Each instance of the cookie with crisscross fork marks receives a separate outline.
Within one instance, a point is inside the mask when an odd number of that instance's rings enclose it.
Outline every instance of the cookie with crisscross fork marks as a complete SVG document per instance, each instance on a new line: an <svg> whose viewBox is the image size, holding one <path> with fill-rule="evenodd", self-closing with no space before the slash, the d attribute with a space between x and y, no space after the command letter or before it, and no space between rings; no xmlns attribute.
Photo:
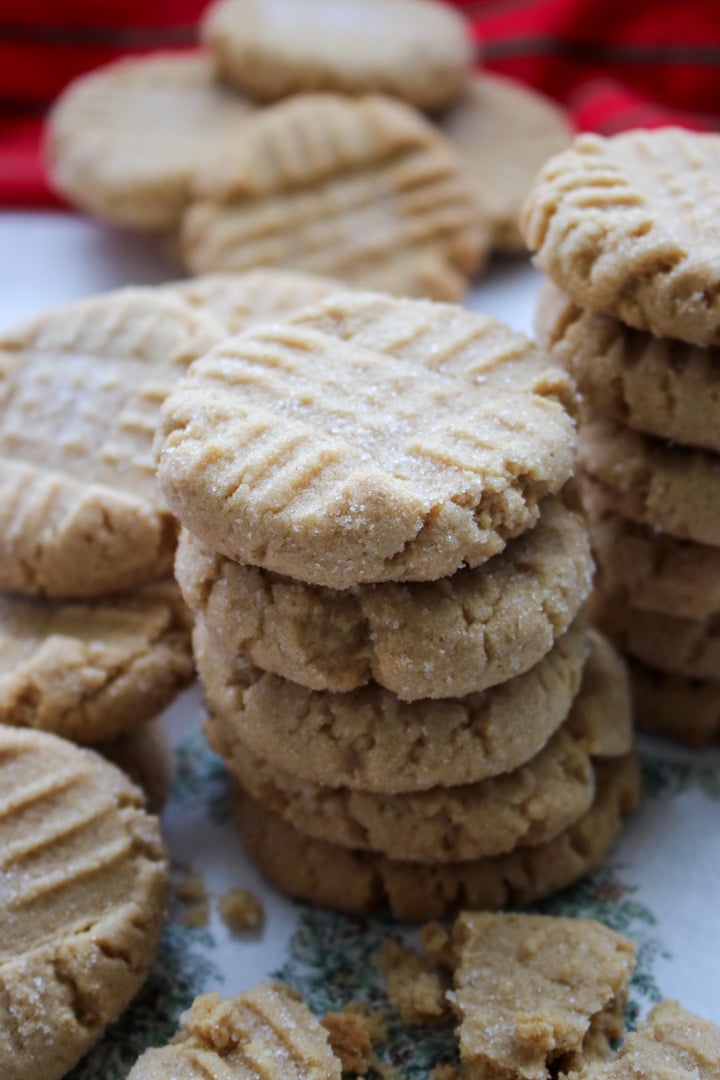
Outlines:
<svg viewBox="0 0 720 1080"><path fill-rule="evenodd" d="M129 1074L128 1080L166 1080L170 1077L186 1080L340 1080L341 1064L329 1045L327 1032L304 1004L297 993L279 983L264 983L232 998L222 1001L216 993L199 996L181 1019L181 1028L170 1045L146 1051Z"/></svg>
<svg viewBox="0 0 720 1080"><path fill-rule="evenodd" d="M720 136L668 128L652 131L633 131L609 138L591 134L580 135L569 150L550 159L541 172L525 205L521 226L527 246L536 253L534 263L583 308L614 316L631 327L701 345L720 345Z"/></svg>
<svg viewBox="0 0 720 1080"><path fill-rule="evenodd" d="M475 567L504 548L506 541L536 524L541 498L560 490L573 472L574 458L573 390L568 377L529 342L487 317L454 307L368 294L345 294L293 315L287 322L254 328L216 348L199 362L167 402L159 438L159 475L168 503L188 529L212 549L233 559L332 588L345 588L360 582L403 579L432 580L452 573L465 562Z"/></svg>
<svg viewBox="0 0 720 1080"><path fill-rule="evenodd" d="M237 137L251 108L250 101L214 80L211 60L204 55L159 55L119 60L73 81L61 96L50 116L48 131L49 168L55 185L67 198L91 214L121 225L150 229L167 229L177 225L188 198L191 180L198 163L228 137Z"/></svg>
<svg viewBox="0 0 720 1080"><path fill-rule="evenodd" d="M332 276L359 287L444 300L459 300L487 251L488 238L481 207L452 145L428 121L401 102L376 96L353 99L329 95L301 95L258 112L246 121L242 138L228 142L200 165L193 187L193 200L183 219L181 246L187 266L195 273L274 266Z"/></svg>
<svg viewBox="0 0 720 1080"><path fill-rule="evenodd" d="M176 529L157 485L152 447L160 406L186 367L222 336L222 327L209 314L197 312L178 298L147 289L127 289L57 309L0 337L0 588L60 598L89 597L123 590L167 574L172 565Z"/></svg>
<svg viewBox="0 0 720 1080"><path fill-rule="evenodd" d="M0 896L3 904L0 925L0 1074L4 1080L60 1080L101 1036L106 1025L120 1013L143 984L162 931L168 888L168 871L157 820L144 812L142 794L120 771L95 754L49 734L0 726Z"/></svg>

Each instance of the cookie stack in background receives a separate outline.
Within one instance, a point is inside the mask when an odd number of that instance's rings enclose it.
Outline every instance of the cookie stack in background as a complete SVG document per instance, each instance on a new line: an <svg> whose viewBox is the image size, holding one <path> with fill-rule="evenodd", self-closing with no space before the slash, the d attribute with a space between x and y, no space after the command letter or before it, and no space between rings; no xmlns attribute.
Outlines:
<svg viewBox="0 0 720 1080"><path fill-rule="evenodd" d="M459 300L492 249L519 251L518 214L534 174L547 157L568 144L571 130L563 110L529 88L492 74L472 74L475 48L461 13L435 0L334 0L331 19L325 0L223 0L209 7L199 31L207 51L126 58L80 77L65 90L48 119L48 170L59 193L84 211L115 224L167 234L190 273L276 267L330 275L353 286L441 300Z"/></svg>
<svg viewBox="0 0 720 1080"><path fill-rule="evenodd" d="M572 479L575 448L572 389L566 376L529 342L490 319L457 308L372 294L343 294L328 299L281 322L253 327L210 352L166 401L158 442L160 484L184 527L175 572L186 600L196 616L195 651L209 712L208 736L238 782L237 815L247 846L269 879L292 894L350 911L363 912L388 904L397 915L425 919L456 907L528 902L574 880L601 862L638 793L625 672L605 641L587 636L582 609L592 578L589 546Z"/></svg>
<svg viewBox="0 0 720 1080"><path fill-rule="evenodd" d="M525 210L524 233L538 266L551 278L541 294L537 320L539 340L575 376L583 405L579 462L599 576L591 608L596 622L629 657L639 727L700 747L720 735L720 301L720 137L667 129L653 132L632 132L609 139L582 135L571 150L551 160L540 174Z"/></svg>

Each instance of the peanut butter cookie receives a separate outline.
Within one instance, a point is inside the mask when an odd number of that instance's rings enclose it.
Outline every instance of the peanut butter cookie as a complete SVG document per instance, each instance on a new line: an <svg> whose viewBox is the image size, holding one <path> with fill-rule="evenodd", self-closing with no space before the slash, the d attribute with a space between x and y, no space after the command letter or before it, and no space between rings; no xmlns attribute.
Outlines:
<svg viewBox="0 0 720 1080"><path fill-rule="evenodd" d="M270 883L296 897L353 914L366 914L389 907L397 918L425 920L443 917L459 910L488 909L527 905L574 882L601 865L616 838L624 818L635 809L639 796L640 776L637 758L633 755L598 763L598 788L595 802L586 815L565 832L544 844L485 859L455 864L431 864L394 861L373 853L352 851L323 841L308 838L244 794L236 794L236 819L248 850Z"/></svg>
<svg viewBox="0 0 720 1080"><path fill-rule="evenodd" d="M0 921L0 1074L4 1080L60 1080L99 1039L108 1023L121 1013L143 983L162 931L168 890L168 872L157 820L144 813L142 792L102 757L48 734L0 726L0 817L3 917Z"/></svg>
<svg viewBox="0 0 720 1080"><path fill-rule="evenodd" d="M503 549L507 541L537 523L541 499L562 489L574 469L573 391L568 376L524 338L487 317L455 307L361 293L336 296L291 317L285 323L253 328L215 349L199 362L166 403L158 441L160 482L170 508L206 546L233 559L315 584L341 589L365 582L436 579L453 573L464 563L475 567Z"/></svg>
<svg viewBox="0 0 720 1080"><path fill-rule="evenodd" d="M57 189L75 205L96 216L121 225L153 230L169 229L178 223L188 198L191 181L198 164L229 138L237 137L252 107L247 99L214 81L211 60L203 55L161 54L120 60L102 67L71 82L50 114L47 149L51 177Z"/></svg>
<svg viewBox="0 0 720 1080"><path fill-rule="evenodd" d="M637 726L642 732L666 737L696 748L700 748L720 739L720 680L690 678L648 666L630 658L629 666Z"/></svg>
<svg viewBox="0 0 720 1080"><path fill-rule="evenodd" d="M548 160L537 179L524 208L521 226L527 246L536 253L534 262L581 307L614 317L637 329L703 346L720 345L720 270L716 256L720 235L720 136L669 128L654 130L634 130L608 138L593 134L578 135L570 149Z"/></svg>
<svg viewBox="0 0 720 1080"><path fill-rule="evenodd" d="M70 599L123 591L165 575L171 568L177 529L156 482L153 442L160 407L166 395L189 364L222 337L222 327L211 316L196 311L179 299L148 288L122 290L56 309L1 336L0 346L0 587L27 594Z"/></svg>
<svg viewBox="0 0 720 1080"><path fill-rule="evenodd" d="M180 247L186 264L193 273L277 267L337 277L351 285L405 295L455 301L461 298L488 251L487 227L473 187L452 144L432 124L402 102L375 95L354 99L328 94L302 94L257 112L244 123L243 136L203 160L193 183L192 201L183 218Z"/></svg>
<svg viewBox="0 0 720 1080"><path fill-rule="evenodd" d="M461 15L437 0L334 0L331 7L323 0L220 0L212 5L203 22L203 37L213 53L219 72L235 85L267 101L306 91L331 90L346 94L377 92L404 99L422 108L438 108L453 100L461 91L469 75L472 53L470 34Z"/></svg>
<svg viewBox="0 0 720 1080"><path fill-rule="evenodd" d="M467 698L401 703L396 696L373 685L343 694L309 691L292 682L258 670L237 657L227 658L199 624L194 633L196 660L210 714L206 731L213 746L233 766L235 748L244 745L274 766L311 782L389 794L474 783L517 768L536 755L566 718L577 693L587 653L586 624L581 616L542 660L526 674Z"/></svg>

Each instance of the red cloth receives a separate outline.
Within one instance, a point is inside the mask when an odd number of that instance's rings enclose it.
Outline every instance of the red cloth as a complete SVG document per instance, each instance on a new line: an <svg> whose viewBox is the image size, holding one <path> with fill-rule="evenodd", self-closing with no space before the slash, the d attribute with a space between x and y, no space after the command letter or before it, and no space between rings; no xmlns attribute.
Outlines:
<svg viewBox="0 0 720 1080"><path fill-rule="evenodd" d="M520 79L568 105L578 129L610 133L633 126L652 127L670 123L701 129L720 129L720 4L715 0L683 0L682 5L655 0L455 0L471 24L481 62L486 68ZM195 25L208 0L63 0L3 0L0 10L0 205L40 206L57 203L47 184L40 152L43 116L52 100L75 75L125 54L191 46L195 40Z"/></svg>

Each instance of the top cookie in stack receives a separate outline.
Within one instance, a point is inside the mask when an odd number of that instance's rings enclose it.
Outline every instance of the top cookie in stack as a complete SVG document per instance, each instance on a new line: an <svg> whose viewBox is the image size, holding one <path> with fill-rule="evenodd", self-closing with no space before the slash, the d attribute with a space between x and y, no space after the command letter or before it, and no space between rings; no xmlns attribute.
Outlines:
<svg viewBox="0 0 720 1080"><path fill-rule="evenodd" d="M527 901L574 879L602 858L635 796L637 784L623 671L601 639L589 645L581 615L592 572L587 537L571 483L575 441L571 382L530 343L486 317L451 307L370 294L340 294L274 324L257 326L222 344L196 363L166 403L159 439L159 477L168 502L185 527L175 573L196 616L196 656L210 713L209 736L244 789L237 806L246 840L268 876L292 893L360 912L388 900L397 914L427 918L463 902L482 905Z"/></svg>
<svg viewBox="0 0 720 1080"><path fill-rule="evenodd" d="M634 688L641 726L700 746L720 733L720 649L717 644L720 621L720 355L720 263L720 137L669 129L631 132L610 139L582 135L570 150L550 160L539 176L524 213L525 236L537 262L554 284L545 288L538 315L539 337L574 375L585 403L580 462L599 573L594 609L598 621L631 657Z"/></svg>

